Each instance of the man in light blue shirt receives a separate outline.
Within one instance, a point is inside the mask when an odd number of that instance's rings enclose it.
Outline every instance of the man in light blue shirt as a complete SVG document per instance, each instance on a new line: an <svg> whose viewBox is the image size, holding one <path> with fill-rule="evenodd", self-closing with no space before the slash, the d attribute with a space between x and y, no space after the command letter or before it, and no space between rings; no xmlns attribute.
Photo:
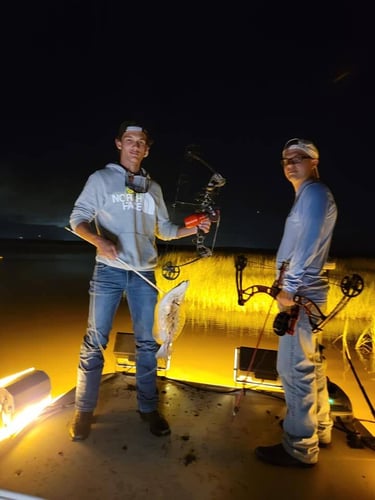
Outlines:
<svg viewBox="0 0 375 500"><path fill-rule="evenodd" d="M296 306L294 295L306 296L321 307L325 307L329 286L323 268L327 260L337 216L337 208L331 191L324 183L320 182L318 169L319 153L315 145L309 140L295 138L288 141L283 148L281 161L286 179L292 184L295 192L295 199L285 224L283 236L276 255L277 271L281 289L276 297L281 311L289 311ZM277 369L285 391L286 413L283 423L283 442L277 445L257 447L255 451L258 458L267 463L283 466L310 467L318 463L319 447L330 445L332 426L326 377L323 367L322 356L317 333L313 333L313 327L307 314L303 307L299 307L297 320L293 331L279 337Z"/></svg>

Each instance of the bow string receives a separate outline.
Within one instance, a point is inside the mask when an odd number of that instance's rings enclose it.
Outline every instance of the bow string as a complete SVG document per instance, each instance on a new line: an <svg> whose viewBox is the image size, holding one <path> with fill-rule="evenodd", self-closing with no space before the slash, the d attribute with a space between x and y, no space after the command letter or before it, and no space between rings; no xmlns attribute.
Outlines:
<svg viewBox="0 0 375 500"><path fill-rule="evenodd" d="M171 280L177 279L180 274L180 268L193 263L203 258L210 257L213 253L220 222L220 210L215 202L220 190L226 183L226 179L219 173L212 168L197 152L197 146L192 145L186 148L185 157L188 160L194 160L210 170L211 175L206 185L200 191L193 202L188 202L176 200L173 206L179 205L189 205L194 207L196 216L207 216L216 226L212 242L211 249L205 243L206 235L196 224L196 234L192 241L195 246L196 256L184 263L178 265L169 261L162 266L162 274L164 278Z"/></svg>

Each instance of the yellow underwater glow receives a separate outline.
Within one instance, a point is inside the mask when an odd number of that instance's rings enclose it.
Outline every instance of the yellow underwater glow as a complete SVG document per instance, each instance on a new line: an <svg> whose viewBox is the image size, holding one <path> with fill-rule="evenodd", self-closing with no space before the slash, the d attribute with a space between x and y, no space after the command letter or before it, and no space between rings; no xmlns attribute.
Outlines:
<svg viewBox="0 0 375 500"><path fill-rule="evenodd" d="M165 370L171 378L213 385L234 386L233 368L234 364L234 350L239 346L255 346L263 329L262 347L273 347L278 341L272 329L272 321L278 311L276 301L266 294L258 293L242 306L238 304L235 276L235 253L215 251L214 255L197 261L190 265L183 265L194 257L193 252L183 250L171 253L161 253L156 273L158 287L166 293L183 280L190 280L183 304L183 313L186 318L186 323L182 333L173 346L171 367L158 372L162 376ZM347 340L355 340L369 351L373 347L375 325L373 308L375 288L375 259L336 259L336 268L329 271L331 289L328 296L328 312L341 298L340 281L346 275L355 272L363 277L365 284L364 290L358 298L354 298L324 329L325 339L336 339L342 335L344 323L348 320ZM248 252L244 254L248 260L243 275L243 288L258 284L271 286L275 276L275 259L274 255ZM34 401L35 406L28 411L17 413L11 423L6 415L1 415L1 399L0 409L0 440L18 433L41 414L52 401L44 398L40 401ZM53 355L45 359L40 358L38 364L47 370L53 381L54 396L63 394L74 382L73 376L66 382L66 372L61 375L60 370L56 370ZM126 366L116 367L116 360L111 351L112 343L106 351L106 374L117 369L133 370L127 357L119 355L117 361ZM176 280L168 280L162 276L162 267L168 260L180 266L180 274ZM32 373L33 367L0 380L0 390L19 377ZM365 361L370 372L374 373L374 361L371 357ZM238 384L242 375L253 378L253 374L238 374ZM120 331L125 326L121 318L118 323ZM74 374L75 361L69 371ZM75 348L72 343L72 353Z"/></svg>
<svg viewBox="0 0 375 500"><path fill-rule="evenodd" d="M183 280L189 280L190 284L183 303L186 322L181 336L177 339L168 376L181 380L216 385L231 386L241 384L241 377L246 377L246 383L251 383L252 373L239 374L235 383L236 376L231 377L235 361L231 355L238 346L252 346L260 345L269 349L277 348L278 339L273 330L273 321L278 311L277 303L269 294L257 293L243 305L239 305L236 286L236 259L240 253L226 251L215 251L214 255L199 260L190 265L184 265L195 258L192 251L182 250L178 252L161 253L156 274L158 287L166 292ZM357 273L363 278L364 288L360 296L348 302L344 309L325 325L321 335L324 345L341 338L345 323L349 322L347 333L347 340L358 340L366 330L373 339L374 324L373 301L375 290L375 259L354 258L356 259L333 259L328 271L330 289L325 314L331 311L344 296L341 287L343 277ZM247 258L247 265L243 272L243 289L256 285L272 286L276 275L275 254L250 252L240 252ZM180 272L175 280L168 280L163 275L163 267L167 262L179 267Z"/></svg>
<svg viewBox="0 0 375 500"><path fill-rule="evenodd" d="M238 253L218 252L208 258L204 258L190 265L183 265L193 258L194 254L188 250L161 255L159 265L156 271L158 286L166 292L182 280L189 280L190 284L185 297L184 303L186 318L193 324L205 325L210 321L234 327L240 330L250 326L254 329L262 327L267 314L272 317L278 312L276 301L266 294L258 293L242 306L238 304L235 277L235 259ZM330 311L343 296L340 285L343 278L354 273L361 275L364 281L364 289L360 296L352 300L323 330L329 336L341 330L346 318L350 319L350 336L358 337L365 327L374 323L373 300L375 292L375 259L354 258L352 259L335 259L333 269L328 271L330 286L326 312ZM244 253L247 260L247 265L243 272L243 289L255 285L272 285L275 278L275 254ZM169 261L180 267L180 274L176 280L168 280L163 277L162 272L163 265Z"/></svg>

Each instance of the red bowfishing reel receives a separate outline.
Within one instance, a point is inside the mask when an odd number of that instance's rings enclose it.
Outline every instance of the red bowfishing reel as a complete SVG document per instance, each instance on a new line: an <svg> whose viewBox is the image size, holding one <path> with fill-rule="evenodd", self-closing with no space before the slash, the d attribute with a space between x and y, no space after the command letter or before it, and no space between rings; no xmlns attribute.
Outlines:
<svg viewBox="0 0 375 500"><path fill-rule="evenodd" d="M294 305L286 311L279 312L276 316L273 323L273 331L279 336L283 336L286 334L293 335L294 333L295 325L298 319L299 309L299 305Z"/></svg>
<svg viewBox="0 0 375 500"><path fill-rule="evenodd" d="M201 212L195 213L186 217L184 220L184 224L186 228L190 228L197 227L201 222L207 218L209 218L211 222L218 222L220 217L220 211L216 209L213 209L208 212Z"/></svg>

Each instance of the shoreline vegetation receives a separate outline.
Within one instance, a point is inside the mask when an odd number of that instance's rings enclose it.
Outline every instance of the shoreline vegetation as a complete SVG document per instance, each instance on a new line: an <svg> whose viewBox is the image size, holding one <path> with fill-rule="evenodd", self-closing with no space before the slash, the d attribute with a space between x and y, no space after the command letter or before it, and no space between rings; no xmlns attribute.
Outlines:
<svg viewBox="0 0 375 500"><path fill-rule="evenodd" d="M203 326L214 319L224 325L230 323L240 330L248 328L250 323L254 329L262 326L266 314L272 316L278 312L276 302L266 294L258 294L252 298L243 306L238 305L235 278L235 257L240 254L246 257L247 265L243 272L243 289L258 284L272 286L275 274L275 250L266 249L232 248L216 248L211 257L206 257L189 264L196 256L193 245L181 246L158 245L159 255L159 264L156 270L157 285L163 292L167 292L183 280L190 280L183 307L186 320ZM360 295L351 299L346 306L324 329L325 334L337 336L347 328L349 338L357 339L367 330L372 333L375 323L374 301L375 291L375 258L352 256L354 257L334 257L329 260L334 263L334 269L327 271L331 283L326 312L330 312L343 296L340 286L341 281L346 275L358 274L364 279L364 289ZM21 240L0 240L0 251L1 265L6 265L6 259L25 254L86 254L93 259L95 255L95 247L81 240L72 241ZM163 277L162 269L166 262L178 267L179 274L175 280L170 280ZM273 335L271 320L266 331Z"/></svg>
<svg viewBox="0 0 375 500"><path fill-rule="evenodd" d="M95 252L95 248L87 242L83 241L78 237L75 239L59 240L47 239L9 238L0 238L0 256L11 251L44 251L51 252L51 248L60 251ZM190 252L194 252L194 245L191 240L174 240L170 242L157 241L157 246L160 254L168 252L179 252L183 251ZM214 252L229 253L243 253L271 255L276 253L277 248L257 248L229 246L216 246ZM372 251L335 250L335 251L331 251L332 260L345 258L346 259L358 259L375 260L375 253Z"/></svg>

